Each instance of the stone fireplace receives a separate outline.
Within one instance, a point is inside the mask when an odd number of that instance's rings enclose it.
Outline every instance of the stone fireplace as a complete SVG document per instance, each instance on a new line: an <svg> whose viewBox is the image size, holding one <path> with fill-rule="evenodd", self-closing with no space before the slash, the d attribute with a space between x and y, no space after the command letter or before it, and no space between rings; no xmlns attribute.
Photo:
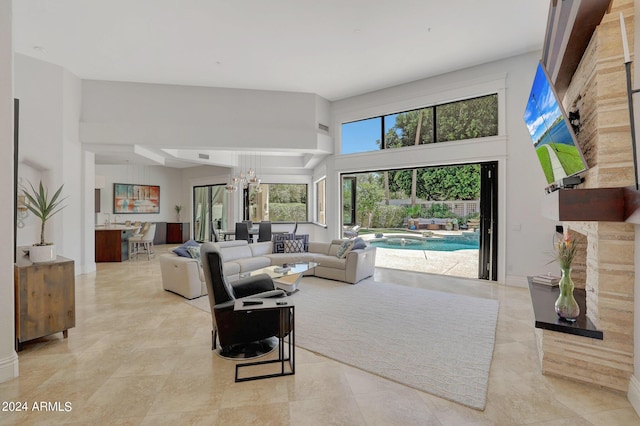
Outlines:
<svg viewBox="0 0 640 426"><path fill-rule="evenodd" d="M633 296L635 272L634 257L634 225L622 222L564 222L579 245L579 252L573 266L573 279L576 286L586 291L586 315L596 328L604 333L602 340L547 330L536 329L542 372L591 383L626 392L633 369ZM614 0L610 12L604 15L591 40L564 96L564 106L567 111L579 111L580 125L577 137L589 166L582 188L602 188L625 187L635 184L631 149L631 139L619 18L620 11L624 14L628 37L633 53L634 9L632 0Z"/></svg>

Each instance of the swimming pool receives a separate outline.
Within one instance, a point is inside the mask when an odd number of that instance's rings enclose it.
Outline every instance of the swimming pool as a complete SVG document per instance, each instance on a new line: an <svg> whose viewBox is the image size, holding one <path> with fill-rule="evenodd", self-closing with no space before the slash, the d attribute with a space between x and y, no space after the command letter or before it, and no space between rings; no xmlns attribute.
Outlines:
<svg viewBox="0 0 640 426"><path fill-rule="evenodd" d="M391 235L376 239L370 240L370 244L375 247L393 249L416 250L449 251L453 251L467 249L479 249L479 233L466 233L462 235L446 235L435 237L427 237L400 235Z"/></svg>

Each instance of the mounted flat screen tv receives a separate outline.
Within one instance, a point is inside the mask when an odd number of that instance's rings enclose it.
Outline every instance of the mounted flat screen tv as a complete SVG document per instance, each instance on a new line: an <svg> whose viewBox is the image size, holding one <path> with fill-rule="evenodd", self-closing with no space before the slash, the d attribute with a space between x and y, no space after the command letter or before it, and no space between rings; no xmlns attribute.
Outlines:
<svg viewBox="0 0 640 426"><path fill-rule="evenodd" d="M588 166L577 143L573 129L559 100L543 64L539 63L524 115L524 119L530 134L539 161L541 165L546 179L550 185L567 177L576 175L586 170Z"/></svg>

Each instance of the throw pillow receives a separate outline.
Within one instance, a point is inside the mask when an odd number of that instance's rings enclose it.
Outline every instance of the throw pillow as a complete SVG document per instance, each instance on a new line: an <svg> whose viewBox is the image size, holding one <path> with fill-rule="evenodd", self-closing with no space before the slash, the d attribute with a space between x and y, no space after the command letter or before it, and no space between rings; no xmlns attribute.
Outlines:
<svg viewBox="0 0 640 426"><path fill-rule="evenodd" d="M186 242L180 246L173 249L172 251L179 256L184 257L191 257L191 256L187 249L189 247L198 247L199 249L199 245L195 240L191 239Z"/></svg>
<svg viewBox="0 0 640 426"><path fill-rule="evenodd" d="M354 241L352 240L345 240L341 245L336 254L336 257L341 258L345 258L348 253L353 247Z"/></svg>
<svg viewBox="0 0 640 426"><path fill-rule="evenodd" d="M365 241L360 237L358 237L353 240L354 242L352 249L352 250L359 249L363 249L367 247L367 245Z"/></svg>
<svg viewBox="0 0 640 426"><path fill-rule="evenodd" d="M303 253L304 251L303 241L299 240L287 240L285 241L284 242L284 253Z"/></svg>
<svg viewBox="0 0 640 426"><path fill-rule="evenodd" d="M194 246L190 246L186 248L186 249L191 257L198 260L198 261L200 265L202 264L201 257L201 251L199 246L195 247Z"/></svg>
<svg viewBox="0 0 640 426"><path fill-rule="evenodd" d="M309 235L307 234L295 234L295 239L303 242L303 252L308 252Z"/></svg>
<svg viewBox="0 0 640 426"><path fill-rule="evenodd" d="M273 253L284 253L284 242L289 240L293 240L294 238L294 234L287 233L283 234L278 233L273 235Z"/></svg>

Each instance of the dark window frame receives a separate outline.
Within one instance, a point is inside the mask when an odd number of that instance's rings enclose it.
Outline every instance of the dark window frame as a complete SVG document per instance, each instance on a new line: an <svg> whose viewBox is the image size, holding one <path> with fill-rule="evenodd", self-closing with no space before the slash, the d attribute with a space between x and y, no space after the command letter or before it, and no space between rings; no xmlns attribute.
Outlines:
<svg viewBox="0 0 640 426"><path fill-rule="evenodd" d="M380 146L379 150L403 148L406 146L392 147L390 148L386 146L385 133L385 118L392 115L409 113L415 111L430 109L432 110L433 125L432 128L433 135L432 133L433 142L429 143L430 144L449 142L453 142L449 140L438 141L437 121L438 115L438 108L458 103L472 101L479 99L491 97L495 97L498 102L496 102L496 133L491 135L483 136L481 137L499 136L499 121L500 117L499 112L499 94L496 92L488 94L454 101L446 102L429 106L425 106L408 110L396 112L388 114L374 116L342 123L342 126L353 123L376 119L380 119ZM358 151L355 153L369 152L373 152L371 151ZM475 139L473 138L459 139L462 140Z"/></svg>

